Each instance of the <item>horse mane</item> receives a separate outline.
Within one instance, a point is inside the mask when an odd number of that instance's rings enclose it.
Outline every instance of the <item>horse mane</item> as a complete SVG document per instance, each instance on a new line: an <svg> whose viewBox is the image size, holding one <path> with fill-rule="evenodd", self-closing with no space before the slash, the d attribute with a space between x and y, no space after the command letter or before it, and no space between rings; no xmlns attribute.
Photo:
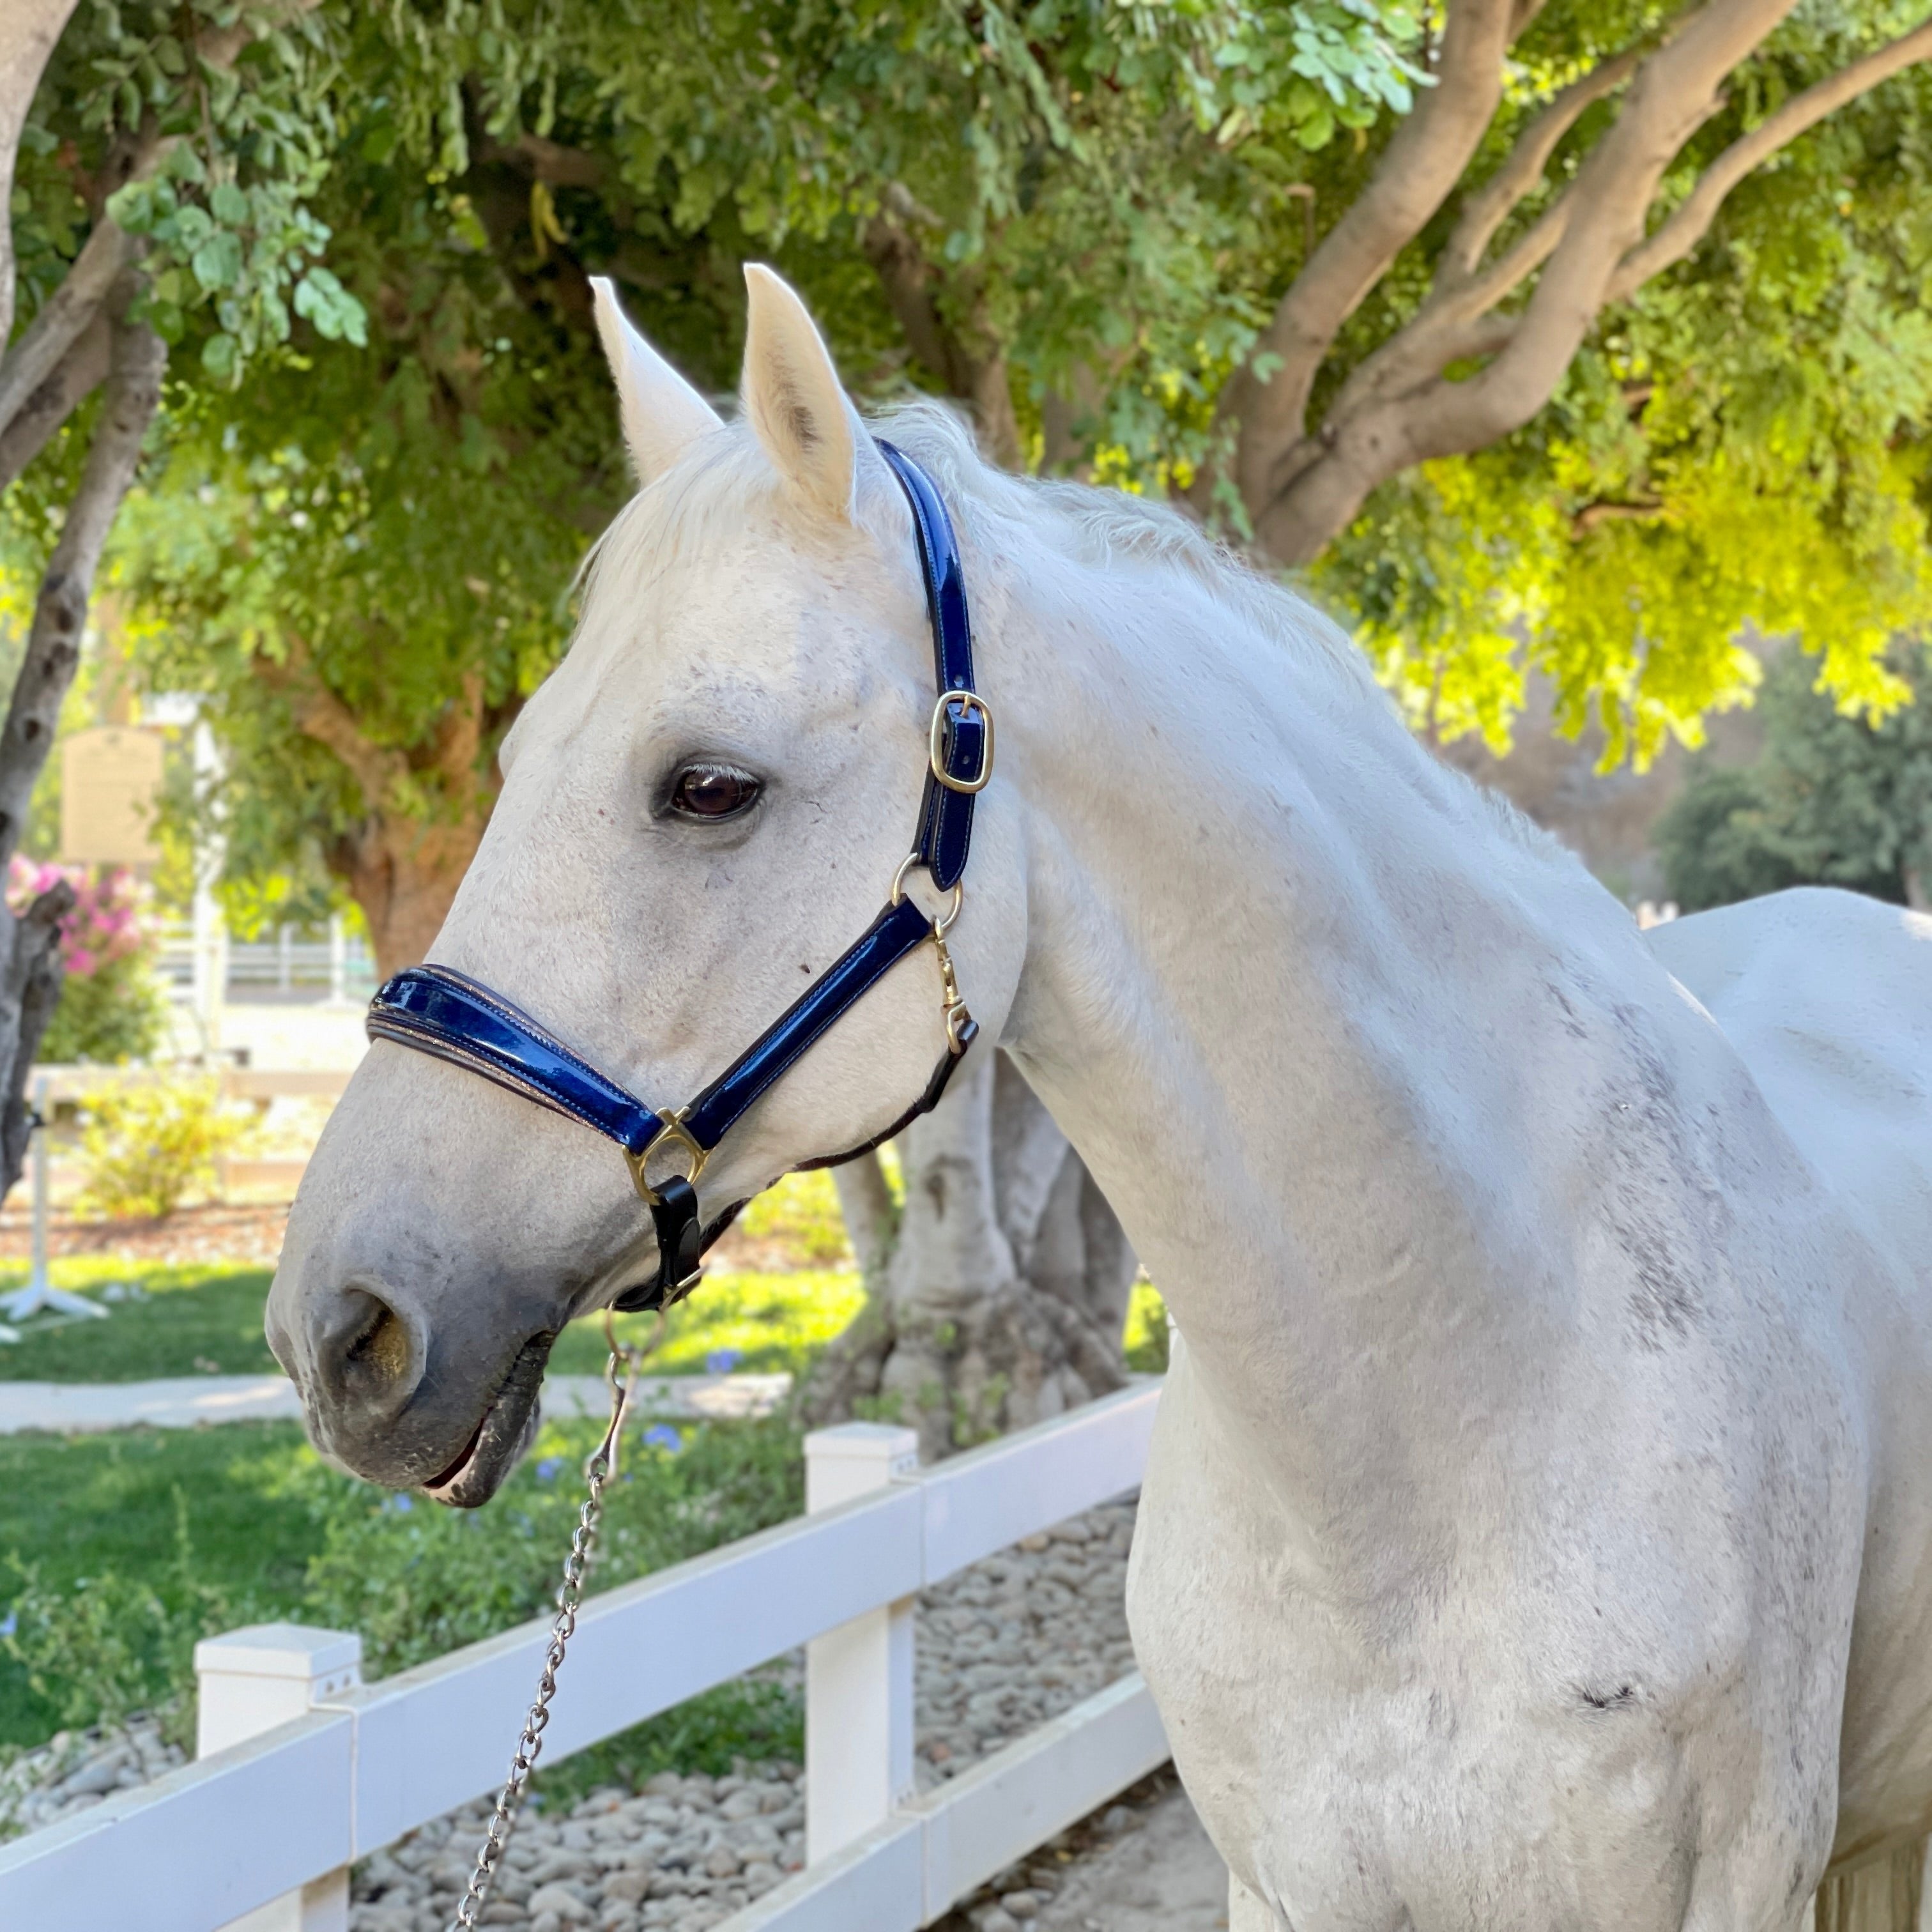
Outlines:
<svg viewBox="0 0 1932 1932"><path fill-rule="evenodd" d="M1312 655L1361 691L1386 703L1366 661L1342 628L1302 596L1262 575L1238 554L1172 506L1143 495L1070 481L1012 475L984 461L964 422L944 406L922 398L898 405L880 416L879 427L932 473L949 502L968 506L963 520L982 546L994 554L1011 554L1016 542L1045 542L1072 562L1102 568L1116 560L1168 568L1192 579L1248 628L1299 656Z"/></svg>

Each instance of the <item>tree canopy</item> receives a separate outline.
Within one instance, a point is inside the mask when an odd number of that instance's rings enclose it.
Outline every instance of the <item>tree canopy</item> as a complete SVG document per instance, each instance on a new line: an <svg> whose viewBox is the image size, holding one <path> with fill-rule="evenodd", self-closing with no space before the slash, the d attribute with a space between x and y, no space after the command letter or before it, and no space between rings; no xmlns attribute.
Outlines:
<svg viewBox="0 0 1932 1932"><path fill-rule="evenodd" d="M1926 616L1924 430L1928 402L1926 32L1891 4L1362 0L956 6L947 0L748 0L732 8L524 0L324 1L262 15L231 95L163 46L166 12L100 9L78 13L43 86L23 162L22 329L0 380L113 214L73 186L88 60L120 60L114 122L180 120L200 91L235 120L204 180L170 147L113 201L148 279L143 313L174 342L166 422L114 562L152 682L209 692L229 748L232 868L258 879L310 850L351 885L397 958L424 942L487 814L494 740L562 644L576 562L627 486L591 326L587 276L612 274L638 322L704 388L734 380L745 260L772 258L806 290L862 397L919 386L957 398L999 460L1179 493L1345 614L1417 722L1504 744L1529 664L1549 670L1570 725L1600 717L1614 757L1644 757L1756 687L1751 626L1817 652L1833 698L1876 717L1905 697L1885 646ZM40 544L82 445L58 436L5 500L14 552Z"/></svg>

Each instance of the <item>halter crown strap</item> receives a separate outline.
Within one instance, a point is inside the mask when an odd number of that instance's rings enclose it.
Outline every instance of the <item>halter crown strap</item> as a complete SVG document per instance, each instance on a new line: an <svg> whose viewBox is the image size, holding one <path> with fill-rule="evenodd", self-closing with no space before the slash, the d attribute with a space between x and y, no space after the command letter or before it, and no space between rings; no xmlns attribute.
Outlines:
<svg viewBox="0 0 1932 1932"><path fill-rule="evenodd" d="M928 764L914 849L938 890L949 892L963 875L969 853L975 796L990 774L992 744L990 716L974 688L970 622L961 554L944 504L925 473L897 447L880 438L876 446L901 484L910 510L920 552L933 639L938 698L932 722Z"/></svg>
<svg viewBox="0 0 1932 1932"><path fill-rule="evenodd" d="M620 1309L668 1305L694 1286L701 1245L694 1182L707 1156L750 1107L898 962L929 939L939 948L948 1044L923 1094L890 1132L934 1106L978 1029L959 998L943 934L951 918L937 922L899 890L906 870L922 865L942 892L958 887L968 857L974 797L990 777L994 745L991 712L974 687L970 630L961 559L950 518L932 483L904 453L882 440L878 446L906 494L917 539L932 630L938 695L928 731L927 771L915 844L886 903L865 932L686 1108L659 1114L556 1039L522 1010L467 976L440 964L419 965L394 976L375 994L367 1020L368 1034L440 1058L598 1132L622 1147L656 1224L661 1259L657 1280L620 1298ZM644 1172L653 1148L666 1141L682 1145L690 1165L688 1174L652 1184Z"/></svg>

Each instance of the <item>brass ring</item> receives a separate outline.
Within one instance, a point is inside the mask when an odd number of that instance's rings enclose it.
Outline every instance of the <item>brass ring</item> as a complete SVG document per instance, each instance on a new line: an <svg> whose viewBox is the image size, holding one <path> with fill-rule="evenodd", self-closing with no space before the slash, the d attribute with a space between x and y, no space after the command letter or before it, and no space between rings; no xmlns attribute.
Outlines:
<svg viewBox="0 0 1932 1932"><path fill-rule="evenodd" d="M647 1204L655 1207L662 1204L662 1196L647 1180L646 1168L652 1156L668 1142L683 1146L691 1161L688 1172L681 1177L694 1186L707 1162L708 1153L683 1126L683 1117L688 1109L681 1108L662 1114L660 1130L640 1154L625 1153L638 1193Z"/></svg>
<svg viewBox="0 0 1932 1932"><path fill-rule="evenodd" d="M933 712L928 731L928 761L932 776L941 786L958 794L975 794L984 789L993 774L994 753L994 728L993 716L984 698L970 690L947 690L941 692ZM976 708L984 724L986 735L984 747L977 773L970 779L956 778L945 769L944 735L949 704L958 700L969 712Z"/></svg>
<svg viewBox="0 0 1932 1932"><path fill-rule="evenodd" d="M889 904L896 907L904 898L904 883L908 872L916 866L923 866L927 863L917 851L914 851L902 861L894 874L889 896ZM963 880L959 881L951 889L948 908L943 916L934 920L934 932L943 937L956 921L963 905Z"/></svg>

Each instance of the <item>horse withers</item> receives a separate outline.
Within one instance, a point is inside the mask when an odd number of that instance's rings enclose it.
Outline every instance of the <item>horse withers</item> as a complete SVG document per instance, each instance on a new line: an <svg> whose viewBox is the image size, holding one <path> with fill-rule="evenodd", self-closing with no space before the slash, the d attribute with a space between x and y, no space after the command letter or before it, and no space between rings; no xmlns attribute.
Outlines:
<svg viewBox="0 0 1932 1932"><path fill-rule="evenodd" d="M1112 1201L1178 1321L1129 1577L1135 1641L1192 1799L1235 1876L1234 1925L1309 1932L1793 1932L1822 1876L1915 1838L1932 1798L1932 921L1840 893L1804 891L1640 933L1572 857L1418 748L1335 628L1144 501L994 472L943 412L914 406L889 426L951 512L977 620L979 688L999 728L949 958L983 1036L1011 1052ZM640 490L599 544L575 641L504 744L501 798L431 958L505 996L634 1095L694 1094L823 974L878 907L920 803L933 703L927 596L906 502L791 291L753 269L741 416L728 426L598 298ZM356 1073L304 1177L270 1303L269 1330L322 1449L373 1480L480 1503L526 1441L551 1340L658 1265L652 1222L607 1141L458 1066L380 1041ZM710 1149L695 1190L707 1224L799 1162L885 1131L947 1048L940 968L926 946L904 955Z"/></svg>

